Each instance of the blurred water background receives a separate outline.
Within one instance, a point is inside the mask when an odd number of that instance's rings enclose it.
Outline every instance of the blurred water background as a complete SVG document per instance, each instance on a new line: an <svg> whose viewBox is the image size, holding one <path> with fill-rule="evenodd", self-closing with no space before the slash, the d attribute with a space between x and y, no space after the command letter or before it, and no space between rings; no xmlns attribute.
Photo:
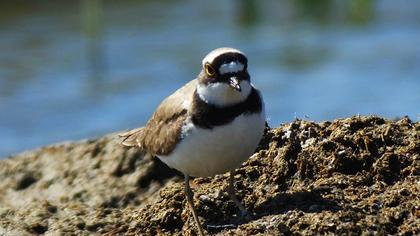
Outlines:
<svg viewBox="0 0 420 236"><path fill-rule="evenodd" d="M229 1L223 0L201 1L112 1L92 0L72 1L0 1L0 157L5 157L13 153L64 140L86 138L143 125L162 99L198 74L202 57L212 49L222 46L232 46L243 50L249 57L249 68L254 84L263 92L270 125L275 126L298 118L319 121L351 116L375 114L391 119L407 115L413 120L419 120L420 106L420 1L366 0L321 0L259 1L255 0Z"/></svg>

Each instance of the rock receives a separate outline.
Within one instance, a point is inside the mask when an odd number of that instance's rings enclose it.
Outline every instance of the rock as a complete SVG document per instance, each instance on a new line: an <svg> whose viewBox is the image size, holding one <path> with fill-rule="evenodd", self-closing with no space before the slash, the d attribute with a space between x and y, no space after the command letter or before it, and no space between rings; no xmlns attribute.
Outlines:
<svg viewBox="0 0 420 236"><path fill-rule="evenodd" d="M407 117L393 122L376 116L364 117L355 117L320 123L298 120L280 127L267 130L255 155L240 167L235 175L237 195L252 215L252 220L244 220L238 217L239 211L226 195L228 175L221 175L214 178L195 178L192 183L198 214L209 234L221 235L284 234L420 234L420 207L420 122L413 123ZM157 234L178 235L195 233L196 229L184 198L183 183L180 173L169 168L155 158L148 158L134 149L126 149L119 145L119 139L114 133L98 139L62 143L22 153L8 159L0 160L0 235L47 234L51 235L66 234L86 235L99 234L153 235Z"/></svg>

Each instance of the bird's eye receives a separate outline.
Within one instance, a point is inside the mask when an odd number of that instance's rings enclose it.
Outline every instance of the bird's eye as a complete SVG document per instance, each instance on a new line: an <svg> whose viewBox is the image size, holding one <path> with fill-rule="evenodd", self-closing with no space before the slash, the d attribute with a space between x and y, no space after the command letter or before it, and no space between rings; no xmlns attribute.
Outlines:
<svg viewBox="0 0 420 236"><path fill-rule="evenodd" d="M206 65L205 63L205 71L208 76L214 76L216 73L214 69L211 65L207 63Z"/></svg>

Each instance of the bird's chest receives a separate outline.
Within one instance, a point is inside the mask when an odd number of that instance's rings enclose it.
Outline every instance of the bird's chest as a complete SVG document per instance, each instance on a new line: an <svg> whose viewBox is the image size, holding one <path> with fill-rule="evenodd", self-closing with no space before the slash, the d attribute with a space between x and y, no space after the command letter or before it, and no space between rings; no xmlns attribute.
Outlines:
<svg viewBox="0 0 420 236"><path fill-rule="evenodd" d="M193 176L209 176L226 172L226 171L236 168L252 154L263 134L265 123L265 117L263 112L246 115L241 115L237 117L229 123L209 129L201 128L196 126L191 122L186 122L182 129L181 141L170 155L160 157L160 159L170 166L183 172Z"/></svg>
<svg viewBox="0 0 420 236"><path fill-rule="evenodd" d="M255 136L259 136L261 127L264 122L262 118L257 113L252 115L240 115L231 122L223 125L212 127L214 128L209 129L198 127L192 124L188 124L184 127L183 136L184 145L188 146L192 149L196 149L205 151L210 154L217 151L226 152L230 150L235 150L241 147L248 143L247 140L253 140Z"/></svg>

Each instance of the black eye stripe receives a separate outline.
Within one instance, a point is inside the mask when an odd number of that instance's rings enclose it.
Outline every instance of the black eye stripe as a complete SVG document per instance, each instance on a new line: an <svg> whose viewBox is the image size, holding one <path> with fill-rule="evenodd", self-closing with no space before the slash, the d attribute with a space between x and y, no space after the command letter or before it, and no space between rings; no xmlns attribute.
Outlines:
<svg viewBox="0 0 420 236"><path fill-rule="evenodd" d="M240 72L233 72L224 74L219 76L218 79L220 81L228 82L232 76L236 76L239 80L243 80L248 81L250 80L250 77L247 71L242 71Z"/></svg>
<svg viewBox="0 0 420 236"><path fill-rule="evenodd" d="M203 84L209 84L218 82L229 83L230 77L235 76L240 80L250 81L250 77L247 70L247 64L248 60L243 54L235 52L231 52L229 53L225 53L218 56L211 62L206 62L202 71L199 76L200 79ZM244 67L242 71L232 72L227 73L223 74L220 74L220 66L226 63L229 63L233 61L243 64ZM214 75L210 75L207 72L206 65L209 64L214 70Z"/></svg>
<svg viewBox="0 0 420 236"><path fill-rule="evenodd" d="M242 54L234 52L230 52L232 53L225 53L219 56L214 59L212 64L213 66L213 68L217 68L219 69L221 65L232 62L232 61L236 61L243 64L245 70L247 67L247 63L248 61L246 57Z"/></svg>

